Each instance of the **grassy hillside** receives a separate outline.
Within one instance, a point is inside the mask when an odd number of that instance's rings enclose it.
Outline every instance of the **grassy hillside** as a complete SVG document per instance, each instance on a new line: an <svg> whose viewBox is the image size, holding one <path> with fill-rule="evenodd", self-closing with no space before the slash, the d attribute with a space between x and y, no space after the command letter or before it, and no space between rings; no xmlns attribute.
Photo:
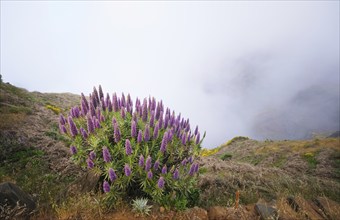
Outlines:
<svg viewBox="0 0 340 220"><path fill-rule="evenodd" d="M69 144L67 140L59 134L58 121L58 115L69 111L70 107L79 104L80 96L67 93L59 94L31 92L3 82L0 86L0 182L9 181L17 183L22 189L35 197L38 203L39 210L35 218L83 219L104 218L129 219L135 217L131 212L130 204L123 203L119 206L121 211L118 215L109 211L103 207L100 193L86 193L76 194L84 189L79 186L87 176L86 172L82 170L70 161ZM268 201L280 201L288 195L301 196L307 199L325 195L340 204L340 138L322 138L300 141L257 141L242 137L237 137L215 149L203 152L200 162L199 188L201 192L199 206L205 208L216 205L230 207L235 205L235 192L240 192L240 204L245 207L255 203L260 199ZM159 207L155 206L152 211L157 218L164 219L170 218L171 212L165 214L159 212ZM178 216L187 216L183 213L176 216L180 219L187 219Z"/></svg>
<svg viewBox="0 0 340 220"><path fill-rule="evenodd" d="M18 88L9 84L2 83L0 86L0 182L9 181L17 183L22 189L35 197L41 209L45 212L50 212L53 204L61 198L63 192L67 187L82 172L68 160L68 147L66 147L64 138L59 135L59 129L57 123L59 112L65 111L74 105L78 103L79 97L75 95L67 94L44 94L36 92L29 92L24 89Z"/></svg>
<svg viewBox="0 0 340 220"><path fill-rule="evenodd" d="M235 191L240 190L241 200L244 204L255 203L258 199L263 198L270 200L290 195L299 195L309 199L319 196L326 196L340 203L340 138L327 138L310 140L290 141L259 141L253 140L243 137L237 137L219 147L210 151L215 153L207 157L202 157L202 163L204 172L201 176L201 185L207 200L214 204L219 204L223 203L227 205L232 202L232 198Z"/></svg>

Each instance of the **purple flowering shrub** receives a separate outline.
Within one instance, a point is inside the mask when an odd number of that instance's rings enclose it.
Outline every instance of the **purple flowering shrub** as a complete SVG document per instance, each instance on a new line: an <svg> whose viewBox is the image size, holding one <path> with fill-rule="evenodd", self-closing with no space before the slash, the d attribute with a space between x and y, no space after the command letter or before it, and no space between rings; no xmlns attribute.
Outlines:
<svg viewBox="0 0 340 220"><path fill-rule="evenodd" d="M100 85L98 91L95 87L88 99L81 93L80 106L73 107L67 116L60 115L59 125L61 133L69 137L72 142L70 149L73 159L76 163L101 175L103 179L101 186L108 197L117 198L146 196L163 205L173 206L178 200L184 207L190 204L190 198L197 192L196 183L199 167L197 160L200 152L202 140L197 125L193 132L188 119L184 119L168 108L164 108L162 101L156 102L155 98L136 99L134 103L129 95L118 97L115 92L111 98L109 94L104 95Z"/></svg>

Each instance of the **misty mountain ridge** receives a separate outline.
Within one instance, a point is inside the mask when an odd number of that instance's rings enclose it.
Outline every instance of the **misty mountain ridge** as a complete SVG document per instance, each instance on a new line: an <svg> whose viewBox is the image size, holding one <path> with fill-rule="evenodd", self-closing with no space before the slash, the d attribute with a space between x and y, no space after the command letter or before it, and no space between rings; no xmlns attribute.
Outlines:
<svg viewBox="0 0 340 220"><path fill-rule="evenodd" d="M254 135L257 139L271 139L276 140L291 139L295 140L300 139L308 139L320 134L327 136L335 132L340 130L339 125L340 121L339 104L339 98L334 89L314 85L302 90L293 96L288 102L288 103L280 108L275 108L269 109L257 115L253 125Z"/></svg>

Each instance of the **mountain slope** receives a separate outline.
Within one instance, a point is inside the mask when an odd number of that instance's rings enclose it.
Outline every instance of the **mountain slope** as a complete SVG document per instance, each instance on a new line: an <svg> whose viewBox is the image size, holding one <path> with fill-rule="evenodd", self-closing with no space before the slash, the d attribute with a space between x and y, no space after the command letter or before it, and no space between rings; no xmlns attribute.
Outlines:
<svg viewBox="0 0 340 220"><path fill-rule="evenodd" d="M35 196L39 205L39 218L46 218L76 219L83 218L92 219L99 216L104 217L95 196L86 194L79 197L66 197L65 190L80 191L78 187L72 188L74 181L78 181L87 174L71 162L68 143L59 133L58 122L58 116L60 112L66 112L73 106L79 104L80 96L67 93L60 94L29 92L11 85L2 83L0 87L0 183L6 181L16 182L23 190ZM206 208L217 205L229 207L235 205L235 192L240 191L240 204L245 206L253 204L260 199L281 201L287 195L299 195L307 199L325 195L340 204L340 170L340 138L329 138L300 141L266 141L262 142L238 137L221 146L216 153L210 156L201 158L200 162L201 166L199 180L199 184L201 191L200 206ZM156 218L167 219L169 215L154 210ZM116 217L114 213L104 218L111 218ZM129 212L127 219L134 215ZM124 207L124 212L131 209ZM72 204L67 207L62 204Z"/></svg>

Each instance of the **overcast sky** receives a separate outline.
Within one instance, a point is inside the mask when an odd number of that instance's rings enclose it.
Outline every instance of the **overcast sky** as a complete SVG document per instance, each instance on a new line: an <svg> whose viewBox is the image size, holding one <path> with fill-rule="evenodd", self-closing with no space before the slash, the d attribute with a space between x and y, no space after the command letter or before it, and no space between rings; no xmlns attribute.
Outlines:
<svg viewBox="0 0 340 220"><path fill-rule="evenodd" d="M88 94L94 86L102 85L104 92L130 93L134 97L154 96L158 100L162 99L165 105L190 120L192 126L199 125L201 132L208 132L203 146L210 148L217 146L238 134L259 139L277 139L304 138L312 132L339 130L339 1L254 1L250 2L214 1L183 2L175 1L124 2L108 1L64 1L1 1L1 73L5 81L32 91L49 92L67 92Z"/></svg>

